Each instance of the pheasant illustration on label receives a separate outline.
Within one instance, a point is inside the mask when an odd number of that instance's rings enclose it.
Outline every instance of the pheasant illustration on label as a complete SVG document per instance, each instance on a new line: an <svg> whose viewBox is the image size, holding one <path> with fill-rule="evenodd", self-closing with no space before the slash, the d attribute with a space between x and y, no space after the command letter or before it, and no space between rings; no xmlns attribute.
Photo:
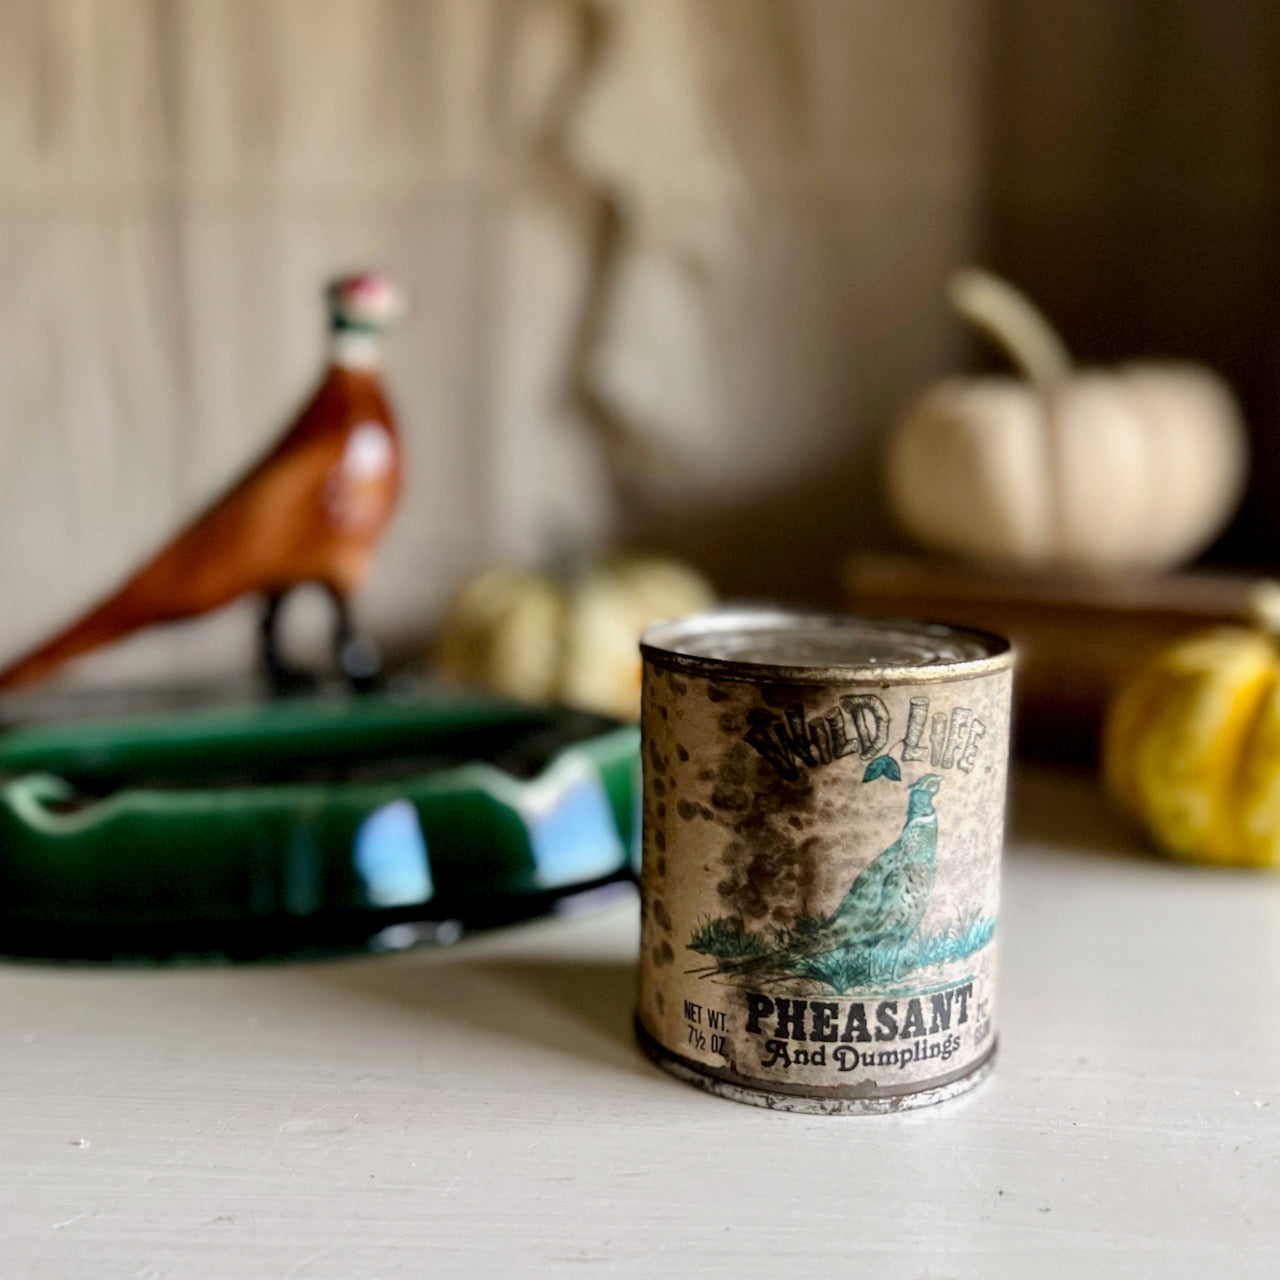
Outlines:
<svg viewBox="0 0 1280 1280"><path fill-rule="evenodd" d="M912 783L907 792L906 818L899 836L861 871L833 911L825 915L800 915L791 926L766 934L747 930L740 918L724 916L706 920L687 941L688 950L710 957L710 965L690 971L699 976L715 975L752 986L783 984L796 979L818 984L835 994L890 986L918 970L943 966L972 954L990 942L996 923L994 915L956 921L925 932L921 927L935 883L937 867L938 819L933 802L944 781L940 775L929 772Z"/></svg>

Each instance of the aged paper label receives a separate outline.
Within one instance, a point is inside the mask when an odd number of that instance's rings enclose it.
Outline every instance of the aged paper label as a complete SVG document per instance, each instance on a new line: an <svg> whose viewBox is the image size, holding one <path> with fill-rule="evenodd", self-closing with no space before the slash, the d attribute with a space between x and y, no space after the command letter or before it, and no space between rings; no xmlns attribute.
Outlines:
<svg viewBox="0 0 1280 1280"><path fill-rule="evenodd" d="M686 1065L741 1085L814 1097L891 1099L961 1079L989 1056L995 1041L994 975L1011 677L1008 669L960 678L854 685L766 684L677 673L646 663L642 718L645 781L642 886L643 912L639 1021L646 1035Z"/></svg>

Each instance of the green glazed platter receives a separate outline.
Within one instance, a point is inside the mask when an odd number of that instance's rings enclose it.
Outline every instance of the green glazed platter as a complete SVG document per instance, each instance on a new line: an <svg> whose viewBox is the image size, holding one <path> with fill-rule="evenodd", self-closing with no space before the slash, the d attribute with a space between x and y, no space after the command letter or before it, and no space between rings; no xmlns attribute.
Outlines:
<svg viewBox="0 0 1280 1280"><path fill-rule="evenodd" d="M0 730L0 955L78 960L248 959L453 940L463 931L528 918L630 877L637 836L638 729L593 716L473 697L416 692L302 698L105 716L61 715Z"/></svg>

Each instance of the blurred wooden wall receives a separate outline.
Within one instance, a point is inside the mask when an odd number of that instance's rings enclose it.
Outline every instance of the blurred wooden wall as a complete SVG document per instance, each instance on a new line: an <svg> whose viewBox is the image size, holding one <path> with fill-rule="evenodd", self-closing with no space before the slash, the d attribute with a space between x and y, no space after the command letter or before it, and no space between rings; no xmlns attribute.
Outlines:
<svg viewBox="0 0 1280 1280"><path fill-rule="evenodd" d="M378 631L393 639L425 630L461 573L494 555L536 560L566 546L689 527L674 539L730 585L769 582L783 565L803 567L815 542L843 541L878 524L867 458L872 434L903 390L951 360L954 340L935 300L946 265L967 253L973 180L976 10L971 3L510 0L1 0L0 10L0 445L0 650L29 642L89 601L260 451L314 378L320 351L319 286L332 272L379 263L404 280L414 311L388 345L389 379L404 422L411 475L402 511L363 606ZM236 613L194 632L137 643L89 672L144 672L238 662L247 651L248 618ZM740 538L742 511L783 494L788 545L766 566ZM841 483L811 499L812 475L840 469Z"/></svg>
<svg viewBox="0 0 1280 1280"><path fill-rule="evenodd" d="M1280 5L1258 0L1070 0L1045 5L1029 0L992 0L986 11L981 249L988 261L1020 282L1048 309L1081 359L1110 361L1133 355L1176 355L1207 361L1225 373L1241 392L1254 434L1255 478L1245 510L1213 555L1280 573L1280 529L1273 508L1280 471Z"/></svg>
<svg viewBox="0 0 1280 1280"><path fill-rule="evenodd" d="M261 450L317 374L323 279L370 262L403 279L414 311L388 343L388 378L403 418L411 474L403 508L363 605L374 628L393 643L423 634L462 573L493 556L537 561L568 547L623 537L695 557L730 591L813 599L834 595L833 567L850 547L894 541L879 503L878 437L901 398L937 374L986 357L947 318L939 292L948 269L977 255L1036 292L1084 357L1155 351L1212 359L1240 382L1261 433L1262 491L1277 476L1275 272L1280 10L1226 0L558 0L0 0L0 652L33 640L99 593ZM85 669L89 677L240 665L248 654L250 618L235 611L200 628L141 641ZM1226 552L1264 557L1277 551L1265 501Z"/></svg>

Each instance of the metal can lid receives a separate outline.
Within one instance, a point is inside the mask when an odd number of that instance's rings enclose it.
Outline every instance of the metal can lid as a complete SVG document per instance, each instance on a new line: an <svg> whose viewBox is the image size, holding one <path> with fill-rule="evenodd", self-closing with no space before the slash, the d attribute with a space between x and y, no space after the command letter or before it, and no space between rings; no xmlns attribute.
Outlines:
<svg viewBox="0 0 1280 1280"><path fill-rule="evenodd" d="M932 622L791 611L771 608L727 608L656 626L642 636L641 649L647 661L666 669L729 679L780 680L804 683L891 682L967 678L1011 667L1014 655L1009 641L990 633Z"/></svg>

